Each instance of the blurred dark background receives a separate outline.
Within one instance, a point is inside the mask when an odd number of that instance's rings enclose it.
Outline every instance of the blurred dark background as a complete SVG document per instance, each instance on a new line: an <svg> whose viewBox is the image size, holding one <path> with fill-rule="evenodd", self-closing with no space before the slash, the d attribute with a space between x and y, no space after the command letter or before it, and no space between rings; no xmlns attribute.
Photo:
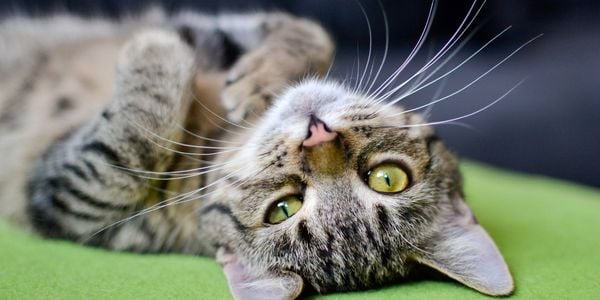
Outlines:
<svg viewBox="0 0 600 300"><path fill-rule="evenodd" d="M455 151L464 157L511 169L562 178L600 187L600 177L597 170L600 166L600 8L600 0L489 0L472 26L479 29L459 53L440 74L458 64L508 26L513 27L480 53L445 79L401 101L407 108L416 107L460 89L488 70L530 39L540 34L544 34L476 83L454 96L433 106L429 121L440 121L471 113L487 105L509 90L522 79L528 79L500 102L484 111L454 124L436 126L439 133ZM5 0L0 3L0 15L5 16L17 13L44 15L54 12L70 12L78 15L115 17L134 14L151 5L160 5L170 12L191 9L209 12L231 12L254 10L281 10L310 17L323 23L332 33L339 46L331 76L353 83L364 69L369 47L369 32L366 20L357 1L351 0L205 0L123 1L115 0L93 1L59 0ZM429 1L405 1L381 0L389 21L390 44L389 56L379 83L401 65L421 33L430 5ZM472 4L472 0L440 0L431 33L420 53L397 82L407 78L440 49L458 27ZM378 68L385 44L385 27L378 1L362 0L361 4L370 20L372 30L374 70Z"/></svg>

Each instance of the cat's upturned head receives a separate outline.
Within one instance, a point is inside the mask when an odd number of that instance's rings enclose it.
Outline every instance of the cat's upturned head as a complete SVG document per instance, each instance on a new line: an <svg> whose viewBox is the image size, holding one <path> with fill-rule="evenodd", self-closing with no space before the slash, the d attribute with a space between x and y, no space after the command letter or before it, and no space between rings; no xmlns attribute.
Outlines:
<svg viewBox="0 0 600 300"><path fill-rule="evenodd" d="M420 116L352 92L337 84L310 80L290 89L280 97L254 130L242 150L222 159L225 165L211 180L216 188L202 211L201 221L216 249L234 295L243 298L288 298L296 296L308 285L319 292L365 289L397 281L410 272L410 266L416 263L427 265L485 294L504 295L513 291L512 277L496 247L464 202L457 160Z"/></svg>

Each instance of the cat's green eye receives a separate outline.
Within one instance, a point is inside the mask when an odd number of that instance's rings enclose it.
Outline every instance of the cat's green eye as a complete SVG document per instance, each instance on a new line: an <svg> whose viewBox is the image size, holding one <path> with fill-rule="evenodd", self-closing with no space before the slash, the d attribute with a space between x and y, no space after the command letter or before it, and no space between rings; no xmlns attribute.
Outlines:
<svg viewBox="0 0 600 300"><path fill-rule="evenodd" d="M292 216L301 208L302 204L302 200L300 196L296 195L290 195L280 199L271 206L267 214L266 222L270 224L275 224L280 223L284 221Z"/></svg>
<svg viewBox="0 0 600 300"><path fill-rule="evenodd" d="M409 184L409 179L408 175L399 165L389 162L391 163L383 163L370 170L367 174L367 183L369 187L375 191L382 193L394 193L403 191Z"/></svg>

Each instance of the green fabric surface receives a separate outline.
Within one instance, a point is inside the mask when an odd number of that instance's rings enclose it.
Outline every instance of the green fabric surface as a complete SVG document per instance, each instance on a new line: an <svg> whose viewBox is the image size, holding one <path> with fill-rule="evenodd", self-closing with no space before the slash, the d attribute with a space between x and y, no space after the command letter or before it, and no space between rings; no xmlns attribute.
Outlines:
<svg viewBox="0 0 600 300"><path fill-rule="evenodd" d="M600 299L600 191L556 180L510 173L471 163L462 164L465 176L467 200L481 223L495 240L511 269L517 289L512 298L529 299ZM216 263L210 259L177 255L146 255L112 252L75 245L67 242L42 240L25 234L0 221L0 299L230 299L225 279ZM316 297L326 299L474 299L487 297L451 281L428 280L395 285L370 291L329 295Z"/></svg>

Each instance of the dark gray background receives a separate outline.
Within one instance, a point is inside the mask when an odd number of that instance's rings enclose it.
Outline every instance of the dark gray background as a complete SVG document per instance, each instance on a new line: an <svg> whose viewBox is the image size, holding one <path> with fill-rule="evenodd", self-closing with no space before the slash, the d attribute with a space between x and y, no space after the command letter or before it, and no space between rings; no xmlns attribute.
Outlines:
<svg viewBox="0 0 600 300"><path fill-rule="evenodd" d="M463 126L449 125L438 126L439 133L461 156L516 170L553 176L600 187L599 163L600 147L600 58L600 1L590 0L569 1L549 0L493 0L487 2L476 24L482 27L452 63L458 63L507 26L512 25L512 29L474 59L449 77L440 90L443 96L465 85L495 64L526 41L540 33L544 35L466 91L434 107L430 120L435 121L463 115L481 108L501 95L522 79L529 79L502 101L483 112L462 121ZM368 26L356 0L305 0L283 1L268 0L144 1L117 1L22 0L0 2L0 11L4 16L20 12L36 15L43 15L58 11L66 11L83 15L101 15L112 17L137 12L154 3L172 12L187 9L194 9L211 12L244 11L251 9L283 10L317 19L331 31L339 45L333 75L341 79L347 78L356 68L357 56L364 65L369 43ZM390 74L404 59L421 31L429 5L428 1L391 1L382 1L390 22L390 58L384 68L384 74ZM441 0L439 4L434 25L427 43L408 71L404 73L404 79L452 34L471 5L471 0ZM377 1L361 0L373 27L374 52L380 57L385 42L382 18ZM435 85L402 101L408 108L431 101L439 86Z"/></svg>

